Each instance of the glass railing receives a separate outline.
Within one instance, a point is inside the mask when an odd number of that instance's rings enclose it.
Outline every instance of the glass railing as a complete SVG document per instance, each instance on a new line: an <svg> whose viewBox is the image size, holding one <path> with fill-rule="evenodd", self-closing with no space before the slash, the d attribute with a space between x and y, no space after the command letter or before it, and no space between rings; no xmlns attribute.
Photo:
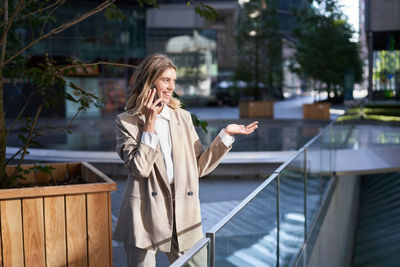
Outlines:
<svg viewBox="0 0 400 267"><path fill-rule="evenodd" d="M306 259L310 256L335 187L337 183L336 174L337 168L343 168L343 153L358 151L360 145L370 148L380 141L385 144L379 145L392 144L400 145L400 127L389 128L384 132L377 130L371 131L367 134L358 128L358 124L348 124L334 121L332 122L284 163L255 190L216 225L206 233L208 254L207 266L306 266ZM192 250L184 255L186 259L193 259L205 245L205 241L201 240L197 250Z"/></svg>
<svg viewBox="0 0 400 267"><path fill-rule="evenodd" d="M255 190L248 196L224 218L210 230L206 233L207 241L202 239L195 246L171 266L185 266L188 261L192 261L199 257L199 253L207 253L207 266L291 266L301 261L307 251L302 250L303 245L310 237L311 228L318 225L315 219L319 213L324 198L327 194L332 183L334 148L342 146L349 129L345 127L339 129L339 133L333 134L332 128L335 122L332 122L304 146L289 160L283 164Z"/></svg>
<svg viewBox="0 0 400 267"><path fill-rule="evenodd" d="M245 266L250 264L254 266L262 266L261 263L275 266L277 259L278 207L278 182L277 175L275 174L270 177L229 214L209 231L207 235L211 240L211 266Z"/></svg>
<svg viewBox="0 0 400 267"><path fill-rule="evenodd" d="M199 241L190 249L185 254L180 257L171 265L170 264L171 267L188 266L200 266L207 267L211 266L210 263L211 256L210 255L210 239L208 238L203 238Z"/></svg>

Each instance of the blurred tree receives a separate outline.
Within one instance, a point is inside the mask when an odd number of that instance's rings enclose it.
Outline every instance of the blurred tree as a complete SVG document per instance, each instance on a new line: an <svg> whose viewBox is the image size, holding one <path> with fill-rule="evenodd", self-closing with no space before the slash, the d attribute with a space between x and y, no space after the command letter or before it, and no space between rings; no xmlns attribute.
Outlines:
<svg viewBox="0 0 400 267"><path fill-rule="evenodd" d="M282 96L282 83L283 79L282 72L282 40L279 31L280 24L277 9L278 1L272 0L250 0L242 5L238 17L236 31L236 38L238 50L238 55L237 66L235 70L235 80L241 80L247 82L247 84L253 91L253 96L254 100L261 100L263 96L263 90L269 97Z"/></svg>
<svg viewBox="0 0 400 267"><path fill-rule="evenodd" d="M296 38L296 51L292 65L292 69L299 74L317 81L320 81L323 87L317 88L319 91L326 89L329 99L332 91L337 99L338 95L343 95L344 75L346 71L351 70L354 74L354 81L359 83L362 79L362 61L360 57L359 48L358 44L351 41L353 31L338 6L337 0L319 0L315 2L312 8L303 9L297 12L298 26L294 30L294 34Z"/></svg>

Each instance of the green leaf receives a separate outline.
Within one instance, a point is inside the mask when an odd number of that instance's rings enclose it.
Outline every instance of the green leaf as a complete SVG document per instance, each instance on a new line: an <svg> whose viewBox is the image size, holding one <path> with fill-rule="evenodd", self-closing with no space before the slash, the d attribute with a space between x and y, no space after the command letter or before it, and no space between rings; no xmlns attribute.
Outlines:
<svg viewBox="0 0 400 267"><path fill-rule="evenodd" d="M209 132L207 130L208 122L203 120L204 121L199 120L199 119L196 114L192 113L191 114L192 121L194 126L198 127L200 126L205 133Z"/></svg>
<svg viewBox="0 0 400 267"><path fill-rule="evenodd" d="M118 8L113 4L112 4L105 10L104 14L105 18L109 21L123 19L125 19L125 17L121 10Z"/></svg>
<svg viewBox="0 0 400 267"><path fill-rule="evenodd" d="M35 166L30 168L32 171L37 172L50 173L50 171L55 169L55 168L50 166L44 165L37 165Z"/></svg>
<svg viewBox="0 0 400 267"><path fill-rule="evenodd" d="M99 109L104 107L104 103L99 100L95 100L94 103L96 108L100 108Z"/></svg>
<svg viewBox="0 0 400 267"><path fill-rule="evenodd" d="M18 137L25 145L26 141L26 137L24 135L20 134L18 134Z"/></svg>
<svg viewBox="0 0 400 267"><path fill-rule="evenodd" d="M202 121L201 120L200 125L205 133L208 133L207 126L208 126L208 122L206 121Z"/></svg>
<svg viewBox="0 0 400 267"><path fill-rule="evenodd" d="M71 94L67 93L65 93L65 98L70 101L77 103L79 101L75 99Z"/></svg>
<svg viewBox="0 0 400 267"><path fill-rule="evenodd" d="M215 10L212 6L202 3L199 4L199 5L195 7L195 12L199 15L207 20L211 21L215 21L215 20L220 18L220 16L216 9Z"/></svg>
<svg viewBox="0 0 400 267"><path fill-rule="evenodd" d="M31 142L32 147L33 146L41 147L42 146L40 142L33 140Z"/></svg>

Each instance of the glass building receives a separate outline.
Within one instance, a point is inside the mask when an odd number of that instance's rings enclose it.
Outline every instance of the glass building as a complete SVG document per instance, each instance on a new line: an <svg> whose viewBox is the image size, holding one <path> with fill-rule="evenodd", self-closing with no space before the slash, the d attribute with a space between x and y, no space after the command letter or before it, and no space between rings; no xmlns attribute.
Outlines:
<svg viewBox="0 0 400 267"><path fill-rule="evenodd" d="M400 2L396 1L360 0L360 29L361 43L363 46L363 53L368 56L368 90L370 99L400 99L400 21L398 17L400 10Z"/></svg>
<svg viewBox="0 0 400 267"><path fill-rule="evenodd" d="M69 58L85 63L106 62L127 64L137 66L146 55L146 30L145 19L146 11L135 2L123 1L117 5L123 15L123 18L107 20L104 10L65 30L42 41L31 47L26 53L34 64L43 61L43 56L47 54L60 64L65 64ZM133 67L119 67L108 65L98 65L95 69L88 68L87 72L79 70L75 73L70 73L66 79L81 87L89 90L100 98L104 104L103 108L99 109L94 106L83 112L79 117L99 116L103 113L123 110L126 101L128 80L134 69ZM96 7L102 1L68 1L54 11L55 21L48 21L42 31L46 33L59 26ZM69 118L73 117L77 109L77 104L66 100L64 110L61 114ZM24 29L18 29L18 33L24 42L28 43L35 38L28 27ZM7 108L12 109L12 103L19 101L15 89L11 88L9 92L11 99ZM72 88L66 86L65 90L72 92ZM25 85L23 90L29 90Z"/></svg>

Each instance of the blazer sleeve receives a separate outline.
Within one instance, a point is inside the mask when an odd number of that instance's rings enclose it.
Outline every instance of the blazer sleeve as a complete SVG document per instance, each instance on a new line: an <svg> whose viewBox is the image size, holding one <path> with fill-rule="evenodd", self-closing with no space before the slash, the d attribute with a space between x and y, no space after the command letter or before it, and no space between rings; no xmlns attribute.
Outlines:
<svg viewBox="0 0 400 267"><path fill-rule="evenodd" d="M190 127L191 137L194 141L193 143L197 161L197 165L198 169L199 177L203 177L213 171L218 165L221 161L224 155L227 154L232 147L232 145L228 147L224 144L218 134L211 144L205 149L204 148L200 140L194 127L194 126L189 113L189 121Z"/></svg>
<svg viewBox="0 0 400 267"><path fill-rule="evenodd" d="M157 156L158 151L147 145L140 142L142 134L140 130L137 122L128 120L125 118L121 118L119 115L116 119L116 151L120 158L124 161L125 165L131 174L136 177L148 178L152 169Z"/></svg>

